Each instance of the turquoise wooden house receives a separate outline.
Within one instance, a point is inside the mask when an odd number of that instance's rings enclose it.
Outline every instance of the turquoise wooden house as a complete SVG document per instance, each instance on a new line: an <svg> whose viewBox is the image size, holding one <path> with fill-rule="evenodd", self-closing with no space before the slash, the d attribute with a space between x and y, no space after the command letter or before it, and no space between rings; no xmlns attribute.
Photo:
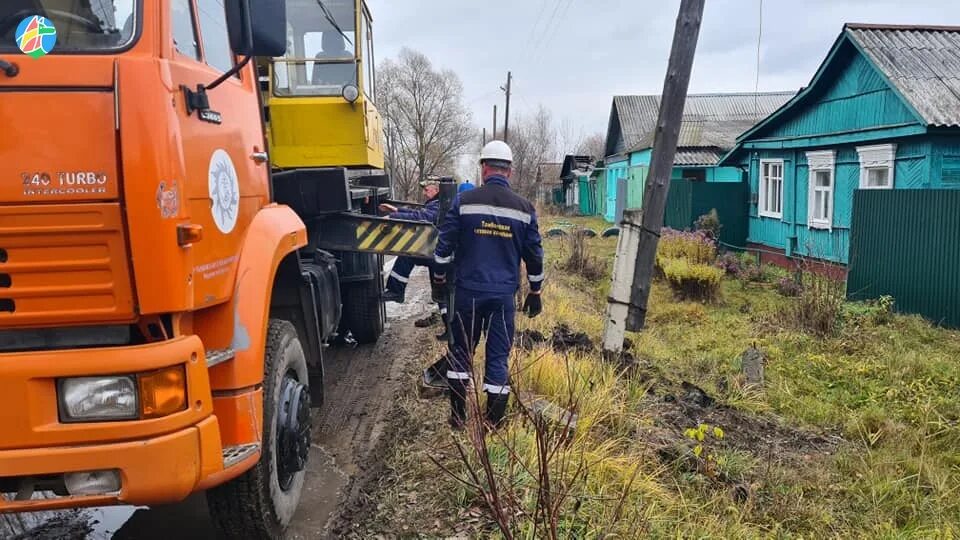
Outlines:
<svg viewBox="0 0 960 540"><path fill-rule="evenodd" d="M841 273L849 262L854 191L960 188L960 28L847 24L809 85L787 104L738 138L735 148L720 161L722 167L738 167L749 173L750 194L748 243L763 248L763 256L774 263L798 256L833 261Z"/></svg>
<svg viewBox="0 0 960 540"><path fill-rule="evenodd" d="M720 233L723 241L742 245L746 239L747 217L744 210L746 200L744 172L735 166L719 167L718 162L735 144L737 136L751 127L787 102L795 94L791 92L767 92L763 93L695 94L687 96L672 173L671 189L668 199L664 225L681 229L691 227L698 216L716 209L724 226ZM624 208L641 208L648 174L660 104L660 95L614 97L608 125L605 163L604 218L610 222L620 222Z"/></svg>

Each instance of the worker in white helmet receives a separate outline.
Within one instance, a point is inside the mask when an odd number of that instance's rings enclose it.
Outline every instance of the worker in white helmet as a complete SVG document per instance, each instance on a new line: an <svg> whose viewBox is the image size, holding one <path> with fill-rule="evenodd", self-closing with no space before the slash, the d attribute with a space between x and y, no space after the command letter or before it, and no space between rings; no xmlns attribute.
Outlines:
<svg viewBox="0 0 960 540"><path fill-rule="evenodd" d="M433 277L435 288L455 287L451 326L453 337L452 356L447 374L451 404L450 425L461 430L466 420L465 397L472 378L471 360L482 331L487 332L486 355L483 390L487 393L486 422L495 429L503 423L510 392L508 360L514 337L515 296L520 286L520 262L526 265L530 291L521 309L531 318L542 312L540 293L544 279L543 250L534 206L512 190L509 183L512 172L513 154L509 146L501 141L492 141L481 151L482 186L460 194L451 207L442 225L436 250ZM452 285L445 282L450 264L455 266Z"/></svg>

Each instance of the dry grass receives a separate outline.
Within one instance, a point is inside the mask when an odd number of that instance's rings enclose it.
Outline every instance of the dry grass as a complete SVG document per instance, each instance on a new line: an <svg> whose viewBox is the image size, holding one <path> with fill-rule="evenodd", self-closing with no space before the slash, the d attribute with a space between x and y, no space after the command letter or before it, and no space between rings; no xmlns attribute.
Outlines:
<svg viewBox="0 0 960 540"><path fill-rule="evenodd" d="M748 287L725 278L721 303L709 306L676 301L664 283L653 286L647 330L631 336L633 361L605 362L598 354L564 353L542 347L514 353L515 387L565 405L575 396L579 422L572 442L557 447L552 471L561 476L585 463L585 473L572 483L558 525L559 537L584 538L696 537L713 538L953 538L960 527L960 333L938 329L915 317L878 315L878 307L843 304L834 332L819 336L781 323L780 313L796 299L779 296L768 283ZM400 536L447 536L459 532L471 537L501 537L480 492L450 478L429 461L428 455L461 475L467 472L443 423L447 403L409 399L400 403L416 420L390 460L390 472L371 495L380 506L368 519L366 532ZM511 522L511 536L541 538L543 529L532 516L540 488L535 475L523 473L537 462L537 432L514 408L514 420L501 437L487 437L490 460L520 502ZM532 329L548 335L556 325L567 324L599 341L607 283L551 268L544 295L546 312L538 319L518 318L519 330ZM753 343L768 355L764 388L744 385L738 358ZM585 241L594 256L609 257L617 244L615 239ZM704 424L721 427L724 437L690 438L688 430ZM548 253L558 253L560 240L549 240Z"/></svg>

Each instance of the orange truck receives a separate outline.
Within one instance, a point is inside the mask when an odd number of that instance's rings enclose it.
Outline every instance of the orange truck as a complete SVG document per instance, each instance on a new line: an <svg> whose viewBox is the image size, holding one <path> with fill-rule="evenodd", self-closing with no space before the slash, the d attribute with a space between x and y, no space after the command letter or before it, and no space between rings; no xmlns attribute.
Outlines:
<svg viewBox="0 0 960 540"><path fill-rule="evenodd" d="M123 504L153 505L177 502L205 490L216 527L227 537L279 538L297 508L310 446L310 409L323 403L323 348L338 340L375 341L383 329L381 264L384 253L404 253L393 238L429 251L433 232L410 224L399 227L370 216L390 185L384 177L365 177L340 168L278 170L270 164L263 80L255 59L284 57L289 33L285 0L4 0L0 7L0 359L0 513ZM51 27L56 31L56 47L43 42ZM348 95L341 107L355 107L356 95ZM40 38L26 44L29 30Z"/></svg>

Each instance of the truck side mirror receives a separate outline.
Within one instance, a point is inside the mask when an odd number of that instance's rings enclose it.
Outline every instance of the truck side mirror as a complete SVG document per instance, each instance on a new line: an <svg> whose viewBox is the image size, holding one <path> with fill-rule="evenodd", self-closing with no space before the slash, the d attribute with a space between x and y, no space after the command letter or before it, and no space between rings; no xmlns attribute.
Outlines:
<svg viewBox="0 0 960 540"><path fill-rule="evenodd" d="M280 57L286 55L287 41L287 33L286 0L226 0L225 4L231 48L235 54L242 56L269 57Z"/></svg>

